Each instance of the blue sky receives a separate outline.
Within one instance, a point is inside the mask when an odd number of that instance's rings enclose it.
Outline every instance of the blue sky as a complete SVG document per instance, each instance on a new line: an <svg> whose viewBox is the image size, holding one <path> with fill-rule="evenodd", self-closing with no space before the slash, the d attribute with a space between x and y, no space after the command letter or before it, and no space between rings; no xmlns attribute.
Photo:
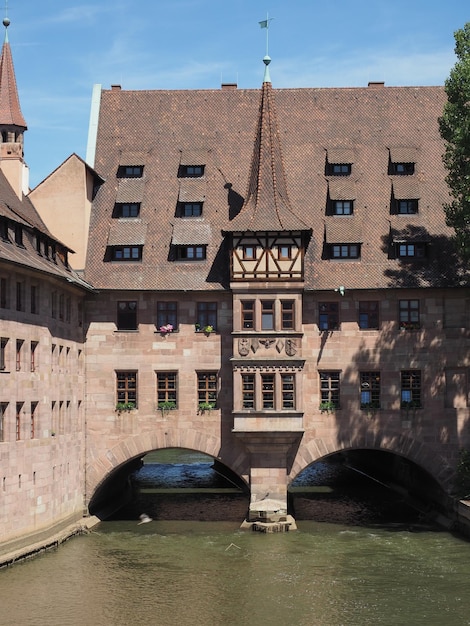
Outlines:
<svg viewBox="0 0 470 626"><path fill-rule="evenodd" d="M31 171L30 184L34 187L74 151L85 159L92 88L96 82L106 88L119 83L123 89L218 89L222 82L237 82L240 88L257 88L261 85L264 67L261 61L266 52L266 31L260 28L258 22L270 16L269 40L270 70L273 87L299 87L366 86L369 81L385 81L386 85L438 85L443 83L455 61L453 32L470 20L466 0L329 0L187 0L142 0L133 3L128 0L8 0L9 33L22 109L29 128L25 138L25 155Z"/></svg>

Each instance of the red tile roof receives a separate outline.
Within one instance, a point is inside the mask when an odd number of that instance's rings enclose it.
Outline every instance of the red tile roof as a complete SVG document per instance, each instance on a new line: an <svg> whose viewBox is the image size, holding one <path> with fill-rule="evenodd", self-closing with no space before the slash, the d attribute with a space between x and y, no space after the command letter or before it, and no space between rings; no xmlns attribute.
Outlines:
<svg viewBox="0 0 470 626"><path fill-rule="evenodd" d="M0 60L0 124L5 125L13 125L27 129L26 123L22 114L19 101L12 57L9 43L5 39Z"/></svg>
<svg viewBox="0 0 470 626"><path fill-rule="evenodd" d="M98 289L216 290L228 287L229 257L223 233L241 229L312 229L312 235L305 254L305 289L329 290L343 284L349 289L369 289L408 285L425 287L455 284L463 277L449 245L452 232L446 225L442 206L449 198L442 161L444 147L439 135L438 122L446 98L442 87L321 88L275 89L266 83L261 90L131 91L102 90L97 142L95 169L106 181L96 195L92 210L86 276ZM119 182L116 175L123 153L145 154L143 190L125 198L142 199L140 218L148 225L141 263L109 262L105 254ZM177 202L203 202L201 222L211 226L206 260L178 262L170 253L174 235L180 241L190 241L184 225L194 218L177 217ZM428 257L405 265L391 253L392 232L408 231L419 223L420 236L432 241ZM331 260L324 255L325 232L342 243L362 241L360 260ZM419 215L397 215L391 203L398 189L410 199L419 197ZM354 213L351 217L327 215L328 191L339 199L354 199ZM325 175L326 158L352 161L351 174L339 177ZM407 176L389 175L390 157L398 160L414 158L414 173ZM204 165L204 175L197 179L178 178L181 165ZM126 165L142 165L142 157L134 162Z"/></svg>

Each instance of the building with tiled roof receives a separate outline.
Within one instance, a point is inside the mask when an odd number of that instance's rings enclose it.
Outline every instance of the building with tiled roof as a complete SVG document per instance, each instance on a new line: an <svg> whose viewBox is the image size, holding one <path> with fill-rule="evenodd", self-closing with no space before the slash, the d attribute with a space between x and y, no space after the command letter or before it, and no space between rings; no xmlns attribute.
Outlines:
<svg viewBox="0 0 470 626"><path fill-rule="evenodd" d="M0 59L0 386L0 453L2 469L2 506L0 512L1 542L14 546L35 532L81 520L83 510L84 400L85 367L84 348L84 298L91 288L71 267L69 260L72 250L50 232L27 193L27 168L23 156L23 135L26 125L20 109L8 37L6 35Z"/></svg>
<svg viewBox="0 0 470 626"><path fill-rule="evenodd" d="M184 448L206 453L237 475L250 497L248 519L294 524L288 505L288 488L299 473L324 456L367 450L384 453L382 471L406 479L406 488L443 504L451 489L459 449L470 444L468 429L469 308L468 273L457 258L442 207L448 199L438 122L445 100L443 87L390 87L374 82L363 88L273 89L265 56L265 74L260 91L224 84L220 90L127 91L118 86L94 91L87 164L74 154L25 198L22 138L26 126L20 112L9 48L5 42L0 87L0 215L3 237L0 245L1 310L2 357L28 363L32 369L9 371L1 400L3 441L10 457L7 490L13 502L26 506L24 480L31 498L44 503L35 482L58 488L39 511L30 503L36 519L14 531L6 518L0 521L7 537L36 530L86 511L104 517L116 508L128 485L128 475L148 452L163 448ZM76 273L69 263L74 248L77 252ZM34 451L41 444L46 452L39 461ZM41 346L40 367L36 369L36 347Z"/></svg>

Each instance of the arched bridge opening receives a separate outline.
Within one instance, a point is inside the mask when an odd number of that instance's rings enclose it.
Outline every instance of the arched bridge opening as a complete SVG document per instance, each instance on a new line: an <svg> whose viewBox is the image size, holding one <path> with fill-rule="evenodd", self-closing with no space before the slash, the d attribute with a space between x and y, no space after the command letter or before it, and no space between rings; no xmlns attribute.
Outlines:
<svg viewBox="0 0 470 626"><path fill-rule="evenodd" d="M321 457L306 466L291 480L288 491L290 509L298 522L306 520L354 525L373 525L377 524L414 526L429 525L445 526L450 523L446 515L449 505L449 497L445 489L433 475L413 460L387 450L357 448L339 451Z"/></svg>
<svg viewBox="0 0 470 626"><path fill-rule="evenodd" d="M206 453L195 450L175 447L151 450L119 465L108 474L95 491L89 503L89 512L103 520L126 520L144 518L160 520L223 521L239 521L245 517L249 504L249 490L245 481L218 459Z"/></svg>

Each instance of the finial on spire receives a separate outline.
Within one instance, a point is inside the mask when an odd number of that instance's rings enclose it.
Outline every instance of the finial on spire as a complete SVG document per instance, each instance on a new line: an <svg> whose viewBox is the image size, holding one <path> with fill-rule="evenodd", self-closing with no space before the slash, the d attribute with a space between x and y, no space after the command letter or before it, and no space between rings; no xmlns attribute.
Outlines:
<svg viewBox="0 0 470 626"><path fill-rule="evenodd" d="M271 62L271 58L267 55L263 58L263 62L265 65L265 70L263 82L266 83L271 83L270 75L269 70L269 65Z"/></svg>
<svg viewBox="0 0 470 626"><path fill-rule="evenodd" d="M5 16L3 20L3 24L5 28L5 42L8 42L8 34L7 29L10 24L10 20L8 17L8 0L5 0Z"/></svg>

